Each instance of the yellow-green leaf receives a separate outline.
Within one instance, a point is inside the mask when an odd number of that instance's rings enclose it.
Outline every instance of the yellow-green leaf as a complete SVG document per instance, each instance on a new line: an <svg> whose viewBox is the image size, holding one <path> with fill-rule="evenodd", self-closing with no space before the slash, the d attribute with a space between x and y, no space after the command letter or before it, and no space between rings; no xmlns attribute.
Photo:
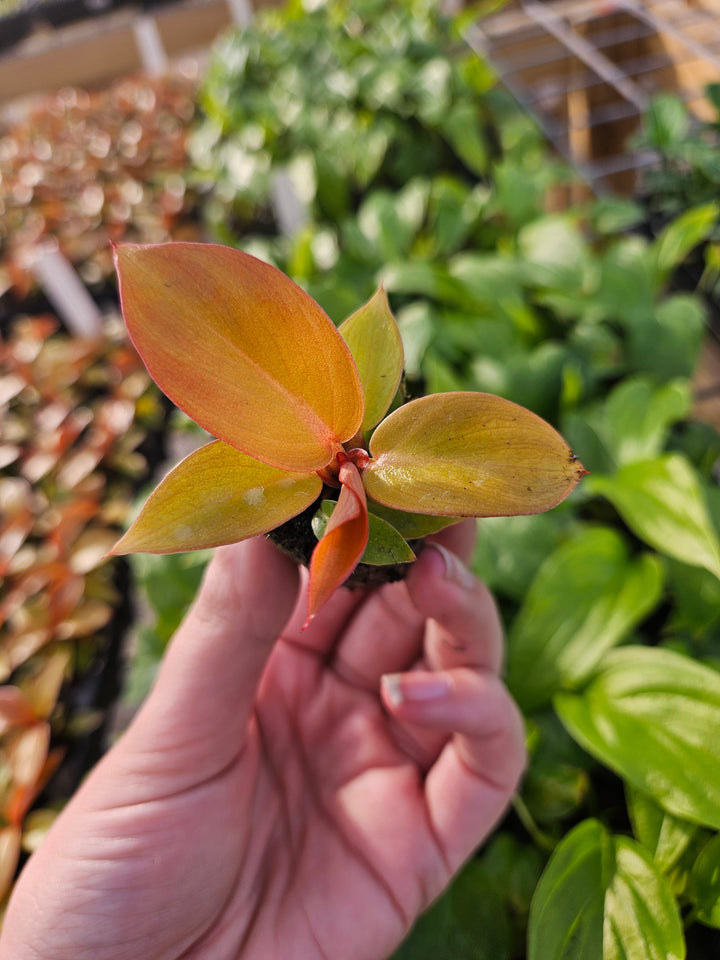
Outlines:
<svg viewBox="0 0 720 960"><path fill-rule="evenodd" d="M288 471L309 472L325 467L340 444L355 435L364 416L360 380L349 349L326 314L312 298L277 269L240 251L213 244L172 243L152 245L122 245L115 250L123 313L130 335L154 380L173 401L213 435L253 457Z"/></svg>
<svg viewBox="0 0 720 960"><path fill-rule="evenodd" d="M339 329L353 356L360 376L364 394L365 409L362 425L363 431L374 427L385 415L391 404L401 379L403 367L403 348L399 329L390 308L385 291L381 286L371 299L343 322Z"/></svg>
<svg viewBox="0 0 720 960"><path fill-rule="evenodd" d="M362 474L368 497L397 510L450 516L495 516L539 513L556 505L570 493L585 471L560 435L546 422L523 407L493 395L469 392L458 392L430 396L413 401L393 412L376 430L370 442L371 462Z"/></svg>
<svg viewBox="0 0 720 960"><path fill-rule="evenodd" d="M113 549L114 555L134 552L171 553L217 546L242 540L270 530L301 512L319 496L323 484L317 474L296 474L265 465L221 442L215 441L192 453L172 470L151 495L134 523Z"/></svg>
<svg viewBox="0 0 720 960"><path fill-rule="evenodd" d="M372 565L383 565L412 562L416 559L416 555L401 534L389 523L370 512L368 516L369 526L368 542L359 561L365 564ZM323 500L319 509L312 520L312 528L317 538L321 539L325 532L329 520L338 502L331 500Z"/></svg>

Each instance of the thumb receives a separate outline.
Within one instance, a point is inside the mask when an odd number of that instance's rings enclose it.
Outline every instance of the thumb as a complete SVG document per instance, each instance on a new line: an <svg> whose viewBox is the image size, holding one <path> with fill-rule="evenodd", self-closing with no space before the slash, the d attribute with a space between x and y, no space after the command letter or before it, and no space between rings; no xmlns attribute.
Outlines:
<svg viewBox="0 0 720 960"><path fill-rule="evenodd" d="M135 743L170 761L170 753L188 769L217 769L237 755L242 746L258 683L274 644L294 609L299 587L298 566L262 537L216 549L192 607L172 640L154 688L126 736L125 748Z"/></svg>

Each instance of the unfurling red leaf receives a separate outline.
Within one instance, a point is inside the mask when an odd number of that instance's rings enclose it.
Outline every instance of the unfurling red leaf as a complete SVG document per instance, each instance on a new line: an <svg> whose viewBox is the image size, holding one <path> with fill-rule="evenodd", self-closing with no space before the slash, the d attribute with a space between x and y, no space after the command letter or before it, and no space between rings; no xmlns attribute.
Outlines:
<svg viewBox="0 0 720 960"><path fill-rule="evenodd" d="M360 559L362 563L372 565L382 565L412 562L417 557L404 538L391 524L377 516L369 512L369 535L367 545ZM323 499L320 509L312 520L313 531L319 540L323 535L329 520L336 506L336 501Z"/></svg>
<svg viewBox="0 0 720 960"><path fill-rule="evenodd" d="M234 542L266 532L298 514L312 503L320 494L323 485L317 474L296 474L265 465L219 441L213 441L189 455L170 472L150 496L134 523L112 550L115 555L133 552L168 553L212 547Z"/></svg>
<svg viewBox="0 0 720 960"><path fill-rule="evenodd" d="M364 394L365 409L362 425L362 431L372 428L384 417L395 395L401 379L403 367L403 347L399 329L390 309L385 291L381 286L374 296L340 325L339 329L353 356L358 370Z"/></svg>
<svg viewBox="0 0 720 960"><path fill-rule="evenodd" d="M370 442L371 460L362 477L369 497L395 509L450 516L495 516L539 513L556 505L569 494L586 471L561 437L548 423L526 409L499 397L483 393L455 392L417 399L396 410L375 431Z"/></svg>
<svg viewBox="0 0 720 960"><path fill-rule="evenodd" d="M368 540L368 517L365 493L360 475L355 465L348 461L340 467L339 476L341 488L337 503L323 536L313 551L309 571L308 610L307 625L333 593L347 578L360 560Z"/></svg>
<svg viewBox="0 0 720 960"><path fill-rule="evenodd" d="M122 245L115 250L123 314L132 339L153 378L170 399L215 436L251 456L282 469L309 473L327 465L340 444L356 434L363 416L362 388L350 351L329 318L309 295L274 267L234 249L212 244L175 243L150 245Z"/></svg>

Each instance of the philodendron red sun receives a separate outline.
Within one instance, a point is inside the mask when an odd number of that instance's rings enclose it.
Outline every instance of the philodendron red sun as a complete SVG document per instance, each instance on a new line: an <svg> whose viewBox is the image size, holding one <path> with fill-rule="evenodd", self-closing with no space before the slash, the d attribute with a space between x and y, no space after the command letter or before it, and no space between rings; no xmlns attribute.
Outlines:
<svg viewBox="0 0 720 960"><path fill-rule="evenodd" d="M478 392L453 392L416 399L390 412L402 377L403 355L399 332L382 289L337 329L316 302L279 270L237 250L210 244L122 245L115 250L123 314L132 339L153 378L170 399L216 438L178 464L152 493L133 525L111 552L169 553L217 546L271 531L309 508L333 487L338 494L320 502L312 526L319 538L310 562L308 621L360 563L404 562L415 559L406 539L425 536L460 518L539 513L565 499L585 471L559 434L541 418L508 400Z"/></svg>

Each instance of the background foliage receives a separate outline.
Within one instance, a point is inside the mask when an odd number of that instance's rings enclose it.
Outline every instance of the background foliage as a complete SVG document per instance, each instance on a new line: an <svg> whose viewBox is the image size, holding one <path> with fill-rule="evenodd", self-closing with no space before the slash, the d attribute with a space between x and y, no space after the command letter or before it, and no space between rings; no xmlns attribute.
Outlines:
<svg viewBox="0 0 720 960"><path fill-rule="evenodd" d="M189 180L199 195L209 236L269 259L300 281L339 323L384 282L402 329L410 393L483 389L525 404L561 429L591 474L565 504L545 516L483 520L474 565L498 597L508 635L507 680L525 715L531 763L511 813L446 894L418 923L394 960L576 960L715 957L720 937L720 502L715 473L720 437L693 417L691 378L704 337L707 302L677 276L703 243L711 267L718 220L711 153L685 149L692 135L705 142L714 130L689 126L676 106L653 105L644 131L664 157L659 173L681 163L675 185L650 180L640 201L604 200L564 209L569 172L551 156L532 122L496 87L493 75L462 43L460 23L444 19L425 1L329 0L308 10L298 3L264 14L246 32L228 36L214 53L199 99L202 115L192 135ZM127 697L135 701L146 691L165 644L193 594L206 556L134 559L150 614L141 632ZM685 196L688 162L712 185ZM295 202L291 224L278 198L291 184Z"/></svg>

